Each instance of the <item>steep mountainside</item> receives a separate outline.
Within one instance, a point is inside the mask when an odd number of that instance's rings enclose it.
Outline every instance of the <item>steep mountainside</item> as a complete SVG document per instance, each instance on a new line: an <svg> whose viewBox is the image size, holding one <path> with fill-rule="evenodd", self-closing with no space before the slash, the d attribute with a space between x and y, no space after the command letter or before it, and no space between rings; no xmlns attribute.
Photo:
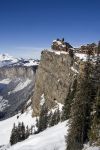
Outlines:
<svg viewBox="0 0 100 150"><path fill-rule="evenodd" d="M85 53L75 51L75 49L69 49L66 53L65 51L49 50L45 50L42 52L40 64L36 74L36 81L35 85L34 94L32 100L33 116L35 116L41 114L42 107L40 106L44 103L49 109L54 107L57 102L64 104L63 110L65 109L65 113L70 115L65 118L67 119L71 118L69 132L68 136L66 141L68 145L66 150L82 150L84 143L88 141L89 142L96 145L100 145L100 137L99 133L100 129L100 84L99 86L100 80L99 76L100 74L100 61L99 52L100 48L98 45L97 49L97 53L93 54L91 54L91 47L87 48ZM76 85L73 84L75 83Z"/></svg>
<svg viewBox="0 0 100 150"><path fill-rule="evenodd" d="M57 101L61 103L63 103L67 96L69 87L73 84L73 82L76 77L78 73L78 69L79 69L77 64L75 63L73 63L73 59L67 52L51 51L43 51L41 57L41 59L39 67L36 74L36 80L34 94L32 99L33 115L37 115L39 112L41 97L42 96L44 96L44 100L45 99L48 106L50 108L54 106L56 102Z"/></svg>
<svg viewBox="0 0 100 150"><path fill-rule="evenodd" d="M22 109L25 102L30 98L33 93L36 70L38 65L38 61L37 63L35 62L34 64L33 60L24 61L20 61L17 59L14 59L14 58L8 55L0 55L0 61L2 65L0 67L0 120L5 119L15 114L20 110ZM17 62L15 66L15 60ZM4 62L6 62L6 65L4 65ZM20 64L18 63L20 62Z"/></svg>

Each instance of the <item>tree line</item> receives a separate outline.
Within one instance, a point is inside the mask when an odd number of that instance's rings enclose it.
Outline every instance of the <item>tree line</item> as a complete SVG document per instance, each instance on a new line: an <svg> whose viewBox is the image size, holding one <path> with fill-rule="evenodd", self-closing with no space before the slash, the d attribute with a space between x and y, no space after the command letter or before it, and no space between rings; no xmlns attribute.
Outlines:
<svg viewBox="0 0 100 150"><path fill-rule="evenodd" d="M70 112L69 126L69 130L68 134L66 138L66 150L82 150L83 146L83 144L89 142L91 146L93 143L100 146L100 55L99 57L100 51L100 41L98 44L98 50L96 60L94 64L90 62L90 50L87 54L87 60L85 63L83 70L83 72L78 76L77 81L77 85L75 94L72 100L72 102Z"/></svg>
<svg viewBox="0 0 100 150"><path fill-rule="evenodd" d="M19 122L18 125L14 125L16 124L14 123L11 133L10 140L10 144L12 145L18 143L16 142L20 142L28 138L30 134L31 135L33 133L32 128L31 126L30 130L28 126L25 127L24 123L22 122L23 123Z"/></svg>
<svg viewBox="0 0 100 150"><path fill-rule="evenodd" d="M53 111L49 111L47 105L44 103L41 108L39 119L38 117L36 120L37 131L34 133L38 133L44 130L48 127L54 126L54 125L58 124L61 120L61 114L59 108L59 106L56 110L55 109L53 113Z"/></svg>

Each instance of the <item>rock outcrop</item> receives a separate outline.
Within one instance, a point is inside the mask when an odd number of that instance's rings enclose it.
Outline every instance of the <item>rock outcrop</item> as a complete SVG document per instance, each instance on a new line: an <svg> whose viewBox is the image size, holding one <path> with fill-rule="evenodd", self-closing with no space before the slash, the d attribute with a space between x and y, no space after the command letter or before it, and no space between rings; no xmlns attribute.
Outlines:
<svg viewBox="0 0 100 150"><path fill-rule="evenodd" d="M39 113L40 106L41 100L41 96L45 95L44 96L44 98L49 108L52 108L55 104L57 102L64 104L63 103L68 93L69 86L71 85L76 77L76 75L78 72L78 66L74 63L73 62L73 58L66 52L60 52L60 54L55 52L56 51L42 51L40 64L37 71L36 76L36 81L35 85L34 94L32 99L33 115L38 115Z"/></svg>

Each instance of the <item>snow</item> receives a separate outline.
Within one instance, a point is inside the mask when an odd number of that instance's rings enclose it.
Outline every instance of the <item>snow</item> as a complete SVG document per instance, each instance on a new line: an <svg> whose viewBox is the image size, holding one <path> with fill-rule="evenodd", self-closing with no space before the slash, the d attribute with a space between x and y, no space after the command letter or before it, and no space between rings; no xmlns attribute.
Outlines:
<svg viewBox="0 0 100 150"><path fill-rule="evenodd" d="M42 94L40 102L40 106L42 106L45 102L44 94Z"/></svg>
<svg viewBox="0 0 100 150"><path fill-rule="evenodd" d="M76 54L74 55L80 59L85 62L86 60L87 62L87 54L78 53L74 53ZM97 55L95 54L93 57L91 54L90 59L93 63L95 63L97 59Z"/></svg>
<svg viewBox="0 0 100 150"><path fill-rule="evenodd" d="M62 42L61 41L53 40L53 43L57 43L58 45L62 45Z"/></svg>
<svg viewBox="0 0 100 150"><path fill-rule="evenodd" d="M39 63L35 61L31 60L29 60L29 62L24 64L24 66L34 66L39 65Z"/></svg>
<svg viewBox="0 0 100 150"><path fill-rule="evenodd" d="M100 150L100 146L98 147L94 146L90 146L89 143L88 144L84 144L84 148L81 150Z"/></svg>
<svg viewBox="0 0 100 150"><path fill-rule="evenodd" d="M66 146L65 140L65 136L68 135L68 121L60 122L59 124L52 127L48 128L42 132L38 133L39 134L34 134L30 136L29 137L29 138L12 146L9 145L9 140L11 132L14 122L16 123L14 124L18 124L18 122L22 122L23 121L26 126L27 124L30 128L31 125L35 125L36 121L36 118L32 118L31 113L32 115L32 111L30 106L27 111L25 113L21 114L19 114L19 118L17 120L17 115L6 120L0 122L0 145L6 145L2 147L1 146L0 150L65 150ZM84 150L100 150L100 147L90 147L87 145L85 145L83 149Z"/></svg>
<svg viewBox="0 0 100 150"><path fill-rule="evenodd" d="M4 107L10 106L8 104L8 100L3 99L3 96L0 96L0 111L2 111L6 108Z"/></svg>
<svg viewBox="0 0 100 150"><path fill-rule="evenodd" d="M11 64L16 63L19 61L16 57L15 59L14 57L7 54L0 54L0 67L11 65Z"/></svg>
<svg viewBox="0 0 100 150"><path fill-rule="evenodd" d="M71 67L71 70L76 73L79 73L75 68Z"/></svg>
<svg viewBox="0 0 100 150"><path fill-rule="evenodd" d="M59 51L50 49L48 51L55 53L57 55L65 54L65 55L69 53L64 51Z"/></svg>
<svg viewBox="0 0 100 150"><path fill-rule="evenodd" d="M8 55L10 54L0 54L0 61L10 60L14 63L18 61L18 59L14 58L15 57Z"/></svg>
<svg viewBox="0 0 100 150"><path fill-rule="evenodd" d="M31 82L31 80L27 78L26 81L22 81L17 85L13 91L8 92L8 94L14 93L19 91L23 89L28 86Z"/></svg>
<svg viewBox="0 0 100 150"><path fill-rule="evenodd" d="M9 66L13 66L11 65L17 66L15 65L20 66L27 66L25 67L31 66L35 66L39 65L39 61L37 59L37 61L33 59L28 59L18 58L14 58L14 57L7 54L0 54L0 67Z"/></svg>
<svg viewBox="0 0 100 150"><path fill-rule="evenodd" d="M66 121L62 123L60 123L57 125L53 127L49 128L42 132L38 134L30 136L29 138L22 142L20 142L9 148L7 149L10 150L55 150L53 149L65 150L65 136L67 132L68 128L68 126L66 126Z"/></svg>
<svg viewBox="0 0 100 150"><path fill-rule="evenodd" d="M6 79L0 80L0 84L9 84L11 81L11 79L7 78Z"/></svg>
<svg viewBox="0 0 100 150"><path fill-rule="evenodd" d="M57 41L58 40L53 40L53 43Z"/></svg>
<svg viewBox="0 0 100 150"><path fill-rule="evenodd" d="M63 106L64 105L60 103L56 101L55 100L56 106L55 104L54 108L52 108L49 112L50 114L50 112L54 113L58 108L61 113Z"/></svg>
<svg viewBox="0 0 100 150"><path fill-rule="evenodd" d="M87 55L85 54L79 53L75 53L75 56L84 61L88 60L87 59Z"/></svg>
<svg viewBox="0 0 100 150"><path fill-rule="evenodd" d="M27 101L26 105L29 105L31 102L31 98Z"/></svg>
<svg viewBox="0 0 100 150"><path fill-rule="evenodd" d="M62 45L63 48L67 46L63 44Z"/></svg>
<svg viewBox="0 0 100 150"><path fill-rule="evenodd" d="M25 126L29 125L27 126L31 127L31 125L35 125L36 121L36 120L35 116L33 119L31 115L32 115L32 111L31 108L28 108L28 109L25 113L16 115L6 120L2 121L0 121L0 145L5 145L9 144L10 134L11 136L11 131L13 127L14 122L16 124L18 124L18 122L24 122ZM17 117L17 116L19 116L18 120Z"/></svg>
<svg viewBox="0 0 100 150"><path fill-rule="evenodd" d="M56 41L58 45L62 45L62 42L60 41Z"/></svg>
<svg viewBox="0 0 100 150"><path fill-rule="evenodd" d="M100 147L97 147L93 146L95 147L90 147L86 149L82 149L85 150L100 150Z"/></svg>
<svg viewBox="0 0 100 150"><path fill-rule="evenodd" d="M56 101L55 101L57 105L55 106L58 107L61 112L64 105Z"/></svg>

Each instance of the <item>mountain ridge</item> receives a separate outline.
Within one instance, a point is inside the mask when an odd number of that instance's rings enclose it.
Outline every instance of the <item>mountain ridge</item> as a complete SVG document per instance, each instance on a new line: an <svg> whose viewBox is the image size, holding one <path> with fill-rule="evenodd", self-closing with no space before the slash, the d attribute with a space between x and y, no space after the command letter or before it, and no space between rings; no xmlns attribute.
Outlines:
<svg viewBox="0 0 100 150"><path fill-rule="evenodd" d="M37 66L39 64L39 60L37 60L29 58L25 59L27 58L16 58L8 54L0 54L0 67L11 66Z"/></svg>

